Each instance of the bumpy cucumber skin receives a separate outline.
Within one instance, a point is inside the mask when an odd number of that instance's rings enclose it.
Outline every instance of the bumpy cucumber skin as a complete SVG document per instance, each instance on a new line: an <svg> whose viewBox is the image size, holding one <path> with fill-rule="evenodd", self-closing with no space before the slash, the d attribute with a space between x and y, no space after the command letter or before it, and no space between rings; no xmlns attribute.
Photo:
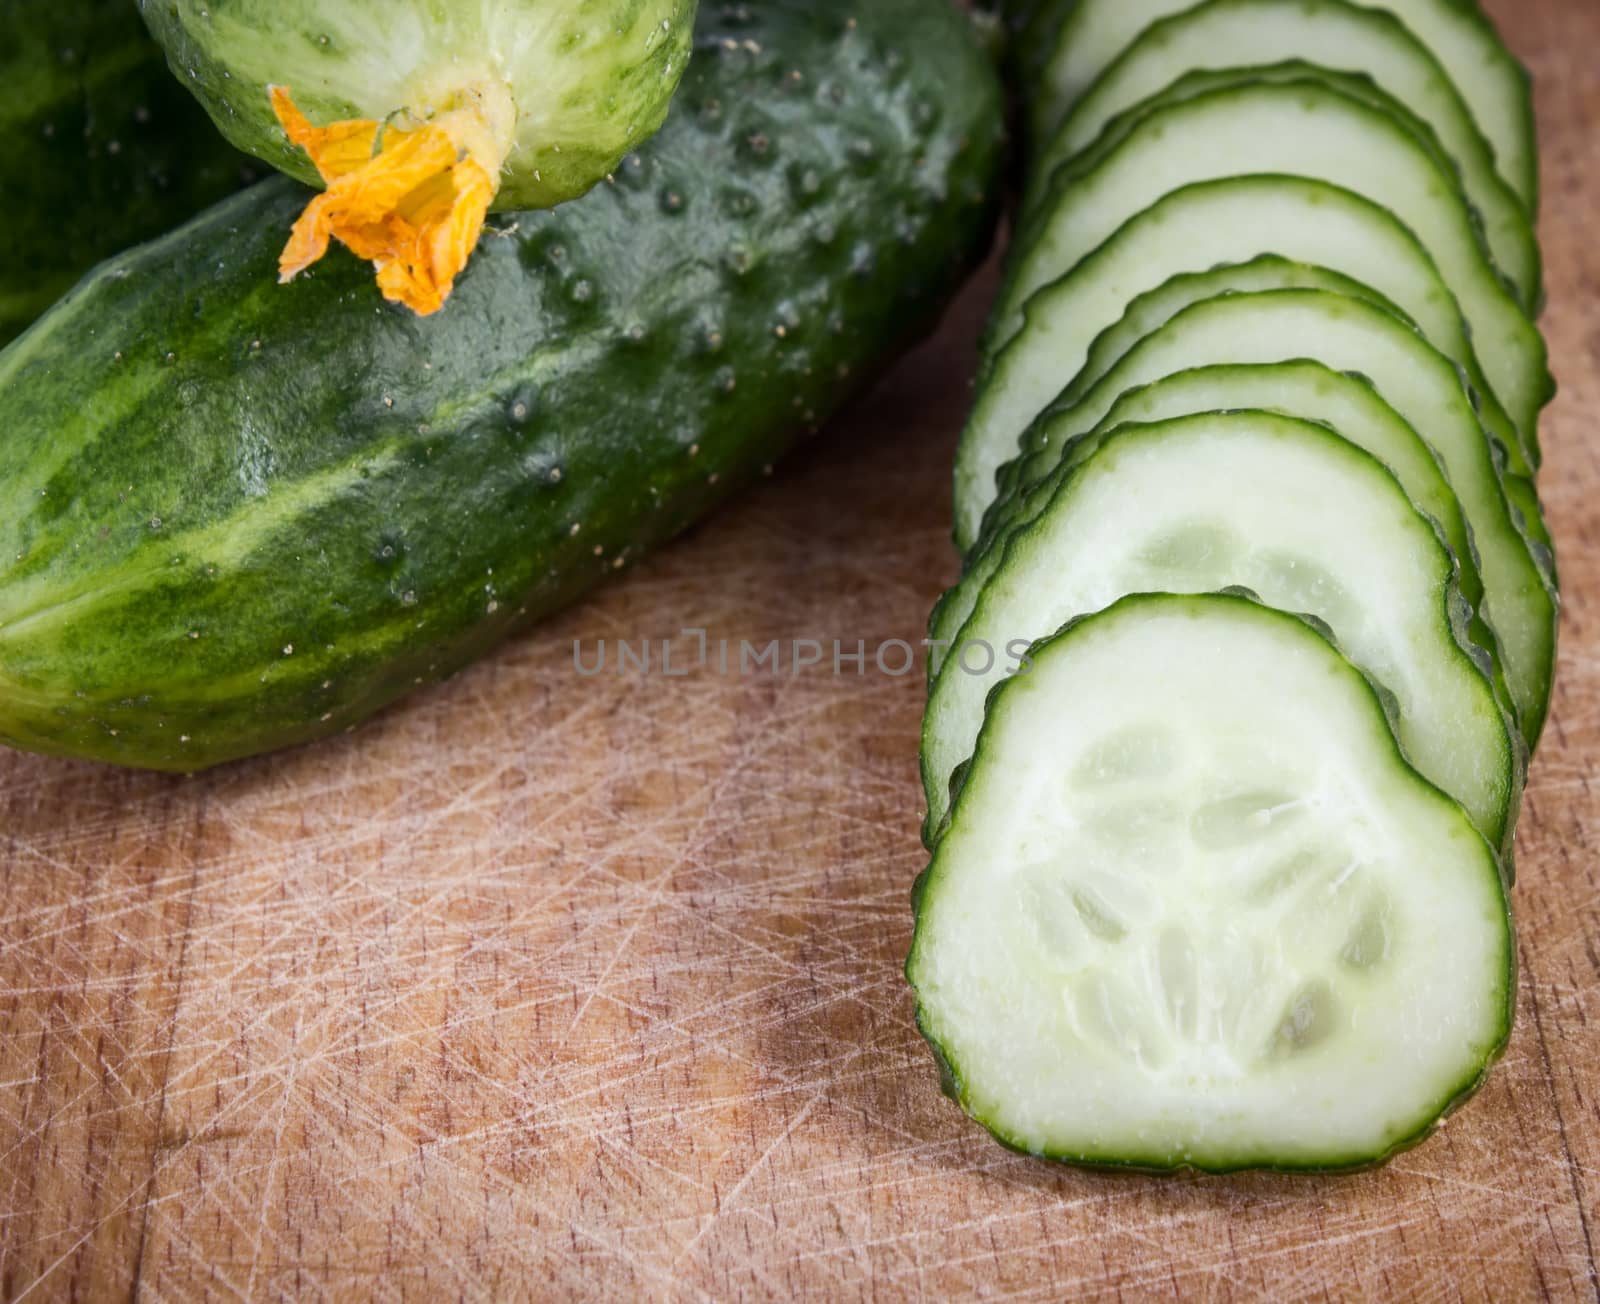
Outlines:
<svg viewBox="0 0 1600 1304"><path fill-rule="evenodd" d="M958 10L923 0L774 0L702 15L695 61L666 128L607 185L576 205L495 222L446 311L426 321L382 303L365 267L342 254L288 287L273 275L281 231L306 192L280 179L214 209L184 231L108 265L0 357L0 390L12 431L0 454L0 738L24 748L153 769L189 771L340 732L416 687L446 677L518 626L560 607L725 500L931 329L949 296L985 252L994 225L1004 135L999 81Z"/></svg>
<svg viewBox="0 0 1600 1304"><path fill-rule="evenodd" d="M126 0L0 0L0 211L5 212L7 257L0 265L0 346L16 336L97 262L164 233L241 186L260 168L230 147L166 70L163 56Z"/></svg>
<svg viewBox="0 0 1600 1304"><path fill-rule="evenodd" d="M174 75L194 92L223 133L241 149L310 185L322 185L309 157L289 143L272 110L266 89L277 82L290 87L301 110L317 124L353 118L385 119L413 104L435 69L396 66L382 50L351 48L358 40L338 33L338 18L347 18L375 46L391 31L410 25L457 35L458 45L438 51L439 63L474 79L479 58L484 72L511 77L521 116L516 146L506 159L495 209L547 208L581 196L659 129L690 56L696 0L592 0L576 6L557 0L498 0L505 26L546 33L524 67L506 67L503 50L470 48L471 18L439 13L450 7L393 0L319 0L138 0L151 32L167 51ZM395 86L376 98L361 83L376 63Z"/></svg>
<svg viewBox="0 0 1600 1304"><path fill-rule="evenodd" d="M919 1032L932 1050L940 1075L941 1090L1006 1149L1028 1157L1091 1170L1172 1176L1190 1172L1217 1175L1251 1171L1270 1171L1293 1175L1322 1175L1376 1170L1429 1138L1482 1088L1509 1045L1516 1012L1517 964L1514 923L1509 895L1502 891L1506 920L1500 1035L1474 1074L1454 1087L1431 1111L1431 1119L1379 1155L1330 1156L1325 1162L1301 1164L1209 1164L1177 1161L1170 1163L1136 1158L1125 1161L1041 1149L1005 1132L973 1112L961 1067L935 1035L920 999L916 1002L915 1017ZM1034 643L1027 656L1034 663L1087 625L1137 615L1140 607L1188 605L1195 608L1225 600L1242 604L1266 618L1307 625L1330 644L1335 656L1370 688L1377 727L1393 742L1396 722L1392 698L1344 655L1329 629L1321 622L1266 607L1246 590L1238 589L1192 598L1160 594L1130 595L1105 610L1071 620L1058 633ZM925 900L940 857L936 849L930 863L919 875L912 888L911 903L916 922L904 972L916 992L915 964L921 939ZM951 782L952 802L947 825L959 817L962 791L974 768L982 764L989 727L987 723L973 758L957 770ZM986 700L986 721L994 717L1015 679L998 684ZM1494 864L1502 885L1508 882L1489 843L1483 842L1485 854ZM1393 743L1395 765L1412 770L1397 741ZM1417 776L1442 802L1460 809L1452 799Z"/></svg>

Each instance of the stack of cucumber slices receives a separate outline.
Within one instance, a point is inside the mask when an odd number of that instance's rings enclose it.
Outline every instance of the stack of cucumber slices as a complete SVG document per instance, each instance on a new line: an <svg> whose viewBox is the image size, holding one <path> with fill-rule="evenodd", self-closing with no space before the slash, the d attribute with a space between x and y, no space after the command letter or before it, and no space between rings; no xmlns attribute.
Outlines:
<svg viewBox="0 0 1600 1304"><path fill-rule="evenodd" d="M1425 1136L1479 1085L1508 1038L1514 1006L1513 840L1528 763L1550 706L1558 608L1554 555L1536 487L1539 415L1555 391L1539 329L1538 172L1528 77L1471 0L1023 0L1019 40L1031 165L955 476L956 536L965 572L933 612L931 639L947 651L933 672L922 751L932 863L918 882L910 978L949 1093L1008 1146L1062 1161L1159 1169L1339 1169L1376 1163ZM1030 646L1019 667L994 650Z"/></svg>

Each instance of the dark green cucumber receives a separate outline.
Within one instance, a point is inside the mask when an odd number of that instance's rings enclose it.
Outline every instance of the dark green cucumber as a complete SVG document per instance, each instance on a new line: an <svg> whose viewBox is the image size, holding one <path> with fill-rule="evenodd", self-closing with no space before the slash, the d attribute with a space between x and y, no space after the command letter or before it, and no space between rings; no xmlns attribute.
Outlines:
<svg viewBox="0 0 1600 1304"><path fill-rule="evenodd" d="M664 130L587 199L553 211L499 218L458 285L451 312L424 320L382 302L366 267L342 253L286 288L274 276L282 232L307 195L285 178L234 198L175 234L106 266L0 357L0 738L22 748L183 772L342 731L421 684L444 678L517 626L561 606L704 515L809 431L933 325L949 296L986 250L1002 148L1001 86L961 13L928 0L771 0L759 6L705 8L693 64Z"/></svg>
<svg viewBox="0 0 1600 1304"><path fill-rule="evenodd" d="M98 261L167 232L240 186L255 165L229 147L184 89L175 82L129 0L0 0L0 212L5 212L5 257L0 266L0 346L18 334Z"/></svg>

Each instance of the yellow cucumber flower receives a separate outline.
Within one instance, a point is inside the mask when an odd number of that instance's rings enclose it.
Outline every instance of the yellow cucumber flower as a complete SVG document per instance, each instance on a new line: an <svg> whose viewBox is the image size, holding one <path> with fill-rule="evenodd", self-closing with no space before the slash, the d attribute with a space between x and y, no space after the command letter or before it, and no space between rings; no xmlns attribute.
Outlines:
<svg viewBox="0 0 1600 1304"><path fill-rule="evenodd" d="M385 297L425 316L440 310L478 241L490 206L498 190L502 151L482 105L474 102L405 127L358 119L315 128L296 106L288 87L270 87L271 105L290 141L308 154L327 186L301 215L280 258L280 281L287 282L325 255L334 237L376 268L378 284Z"/></svg>

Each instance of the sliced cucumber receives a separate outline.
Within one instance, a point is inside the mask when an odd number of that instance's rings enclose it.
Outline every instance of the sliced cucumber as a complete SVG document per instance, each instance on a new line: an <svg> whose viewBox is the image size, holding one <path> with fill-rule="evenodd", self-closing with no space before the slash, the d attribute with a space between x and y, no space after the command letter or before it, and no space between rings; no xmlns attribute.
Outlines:
<svg viewBox="0 0 1600 1304"><path fill-rule="evenodd" d="M1475 613L1482 608L1484 594L1476 545L1459 501L1432 448L1382 398L1366 378L1335 371L1312 361L1204 367L1177 373L1122 395L1091 433L1071 441L1052 474L1016 503L1013 512L997 524L993 538L972 555L959 582L942 597L930 620L930 639L954 647L985 585L1006 556L1006 543L1052 501L1059 485L1080 459L1098 445L1096 437L1129 423L1147 424L1205 412L1255 410L1324 423L1388 466L1414 505L1437 523L1458 561L1461 591ZM1467 632L1472 642L1490 653L1496 690L1504 702L1511 703L1498 636L1480 615L1475 614Z"/></svg>
<svg viewBox="0 0 1600 1304"><path fill-rule="evenodd" d="M1300 59L1270 65L1191 70L1110 121L1089 147L1059 163L1052 171L1036 178L1029 195L1069 186L1073 177L1087 172L1115 149L1140 121L1158 111L1219 90L1255 84L1317 85L1360 102L1382 115L1428 155L1438 173L1449 177L1458 192L1458 200L1471 217L1474 233L1497 275L1509 282L1519 307L1531 317L1542 301L1542 259L1529 217L1508 194L1511 206L1497 213L1502 248L1495 248L1463 184L1460 169L1431 126L1365 76L1335 71Z"/></svg>
<svg viewBox="0 0 1600 1304"><path fill-rule="evenodd" d="M1546 553L1528 538L1512 511L1486 436L1453 365L1392 314L1365 302L1312 289L1229 295L1189 305L1144 339L1105 373L1048 410L1025 436L1023 456L1001 475L1015 498L1051 472L1068 440L1092 430L1124 392L1177 372L1201 366L1277 362L1310 357L1336 370L1358 372L1370 378L1387 403L1424 436L1439 455L1475 535L1485 591L1485 615L1498 634L1519 724L1531 748L1538 742L1548 708L1556 645L1557 603L1552 579L1540 565ZM1008 502L994 507L995 523L1012 510L1027 511Z"/></svg>
<svg viewBox="0 0 1600 1304"><path fill-rule="evenodd" d="M1057 399L1066 399L1084 393L1145 337L1188 305L1227 294L1250 294L1282 289L1313 289L1369 303L1415 329L1415 324L1403 311L1371 287L1324 267L1266 253L1243 263L1173 277L1129 302L1121 318L1096 336L1078 373Z"/></svg>
<svg viewBox="0 0 1600 1304"><path fill-rule="evenodd" d="M1436 57L1470 107L1477 124L1492 145L1501 173L1532 213L1538 210L1539 180L1536 131L1530 80L1525 69L1507 50L1473 0L1386 0L1371 7L1394 13ZM1031 113L1037 140L1046 140L1103 73L1152 23L1191 7L1191 0L1078 0L1051 33L1055 47L1034 87ZM1298 51L1302 57L1320 58L1322 51L1314 47Z"/></svg>
<svg viewBox="0 0 1600 1304"><path fill-rule="evenodd" d="M1074 618L1104 608L1126 594L1144 592L1204 593L1231 587L1247 587L1272 606L1317 617L1329 626L1355 661L1396 694L1398 738L1420 772L1462 803L1484 835L1508 858L1522 782L1520 742L1465 634L1470 612L1456 584L1455 557L1388 468L1328 427L1263 412L1207 413L1150 425L1126 425L1099 438L1060 482L1046 508L1013 535L932 688L921 750L931 826L937 830L947 811L949 782L978 739L987 695L1007 674L1004 660L981 652L1037 640Z"/></svg>
<svg viewBox="0 0 1600 1304"><path fill-rule="evenodd" d="M1463 367L1482 402L1485 423L1521 459L1517 432L1487 382L1458 307L1426 249L1390 212L1353 192L1305 178L1271 175L1226 178L1183 187L1130 219L1098 248L1083 247L1078 230L1065 230L1063 257L1073 259L1073 270L1041 290L1026 304L1026 327L997 355L983 380L956 459L956 541L964 552L976 541L982 515L995 495L994 472L1015 453L1022 430L1081 368L1094 338L1117 321L1131 301L1184 272L1246 262L1264 251L1331 269L1372 287L1412 318L1436 347Z"/></svg>
<svg viewBox="0 0 1600 1304"><path fill-rule="evenodd" d="M1347 187L1389 207L1425 244L1463 309L1489 379L1523 436L1532 439L1539 412L1554 392L1544 341L1500 278L1481 241L1481 232L1454 176L1388 114L1317 81L1259 82L1216 89L1145 114L1093 169L1081 175L1058 172L1051 196L1023 235L996 312L989 352L1003 346L1022 325L1022 306L1035 291L1070 268L1081 250L1097 246L1130 217L1175 188L1221 176L1273 171L1309 176ZM1536 466L1537 447L1524 449Z"/></svg>
<svg viewBox="0 0 1600 1304"><path fill-rule="evenodd" d="M1243 263L1219 265L1206 271L1175 275L1127 303L1120 317L1095 337L1072 378L1047 405L1052 411L1071 407L1139 343L1189 305L1224 295L1260 293L1273 290L1304 289L1323 290L1347 298L1363 299L1415 326L1397 306L1366 285L1321 266L1263 254ZM1005 502L1019 488L1049 472L1055 450L1050 450L1051 462L1033 463L1026 458L1028 430L1025 426L1019 453L992 475L994 503L986 508L979 539L988 531L988 511Z"/></svg>
<svg viewBox="0 0 1600 1304"><path fill-rule="evenodd" d="M1537 303L1541 283L1539 250L1522 200L1496 169L1494 154L1458 91L1431 53L1391 14L1336 0L1214 0L1151 25L1106 71L1079 102L1034 163L1034 176L1044 178L1058 165L1090 146L1111 121L1194 70L1269 65L1311 57L1327 69L1369 76L1386 94L1386 107L1398 103L1433 131L1446 157L1459 166L1465 192L1484 220L1489 245L1499 265L1525 290L1524 303ZM1341 84L1356 94L1361 84L1345 77Z"/></svg>
<svg viewBox="0 0 1600 1304"><path fill-rule="evenodd" d="M918 921L906 972L917 993L917 1021L941 1060L947 1092L1010 1147L1063 1161L1148 1167L1334 1169L1374 1163L1417 1141L1478 1086L1507 1042L1515 1008L1514 943L1508 903L1493 852L1458 806L1414 772L1396 746L1378 690L1306 623L1235 596L1138 596L1074 625L1035 651L1033 668L997 692L948 829L913 897Z"/></svg>
<svg viewBox="0 0 1600 1304"><path fill-rule="evenodd" d="M1076 376L1051 406L1057 409L1069 407L1086 394L1144 339L1191 305L1229 294L1255 294L1275 290L1305 289L1330 291L1385 310L1415 337L1417 328L1398 308L1371 290L1321 268L1266 255L1243 264L1217 267L1207 272L1173 277L1163 285L1132 301L1120 320L1097 337ZM1537 493L1516 454L1500 447L1490 434L1491 459L1498 467L1505 463L1502 478L1514 506L1523 500L1531 505L1525 527L1532 541L1543 550L1540 561L1549 563L1549 578L1554 581L1552 541L1538 503ZM1475 426L1481 436L1487 429L1471 392L1461 388L1459 374L1451 381L1452 411L1460 424ZM1021 460L996 472L997 487L1004 498L1015 486ZM1403 392L1404 377L1383 367L1381 359L1373 375L1387 376L1392 391ZM1447 373L1434 358L1429 365L1441 382ZM1421 411L1407 411L1408 419L1420 423ZM1431 432L1438 418L1417 426Z"/></svg>

